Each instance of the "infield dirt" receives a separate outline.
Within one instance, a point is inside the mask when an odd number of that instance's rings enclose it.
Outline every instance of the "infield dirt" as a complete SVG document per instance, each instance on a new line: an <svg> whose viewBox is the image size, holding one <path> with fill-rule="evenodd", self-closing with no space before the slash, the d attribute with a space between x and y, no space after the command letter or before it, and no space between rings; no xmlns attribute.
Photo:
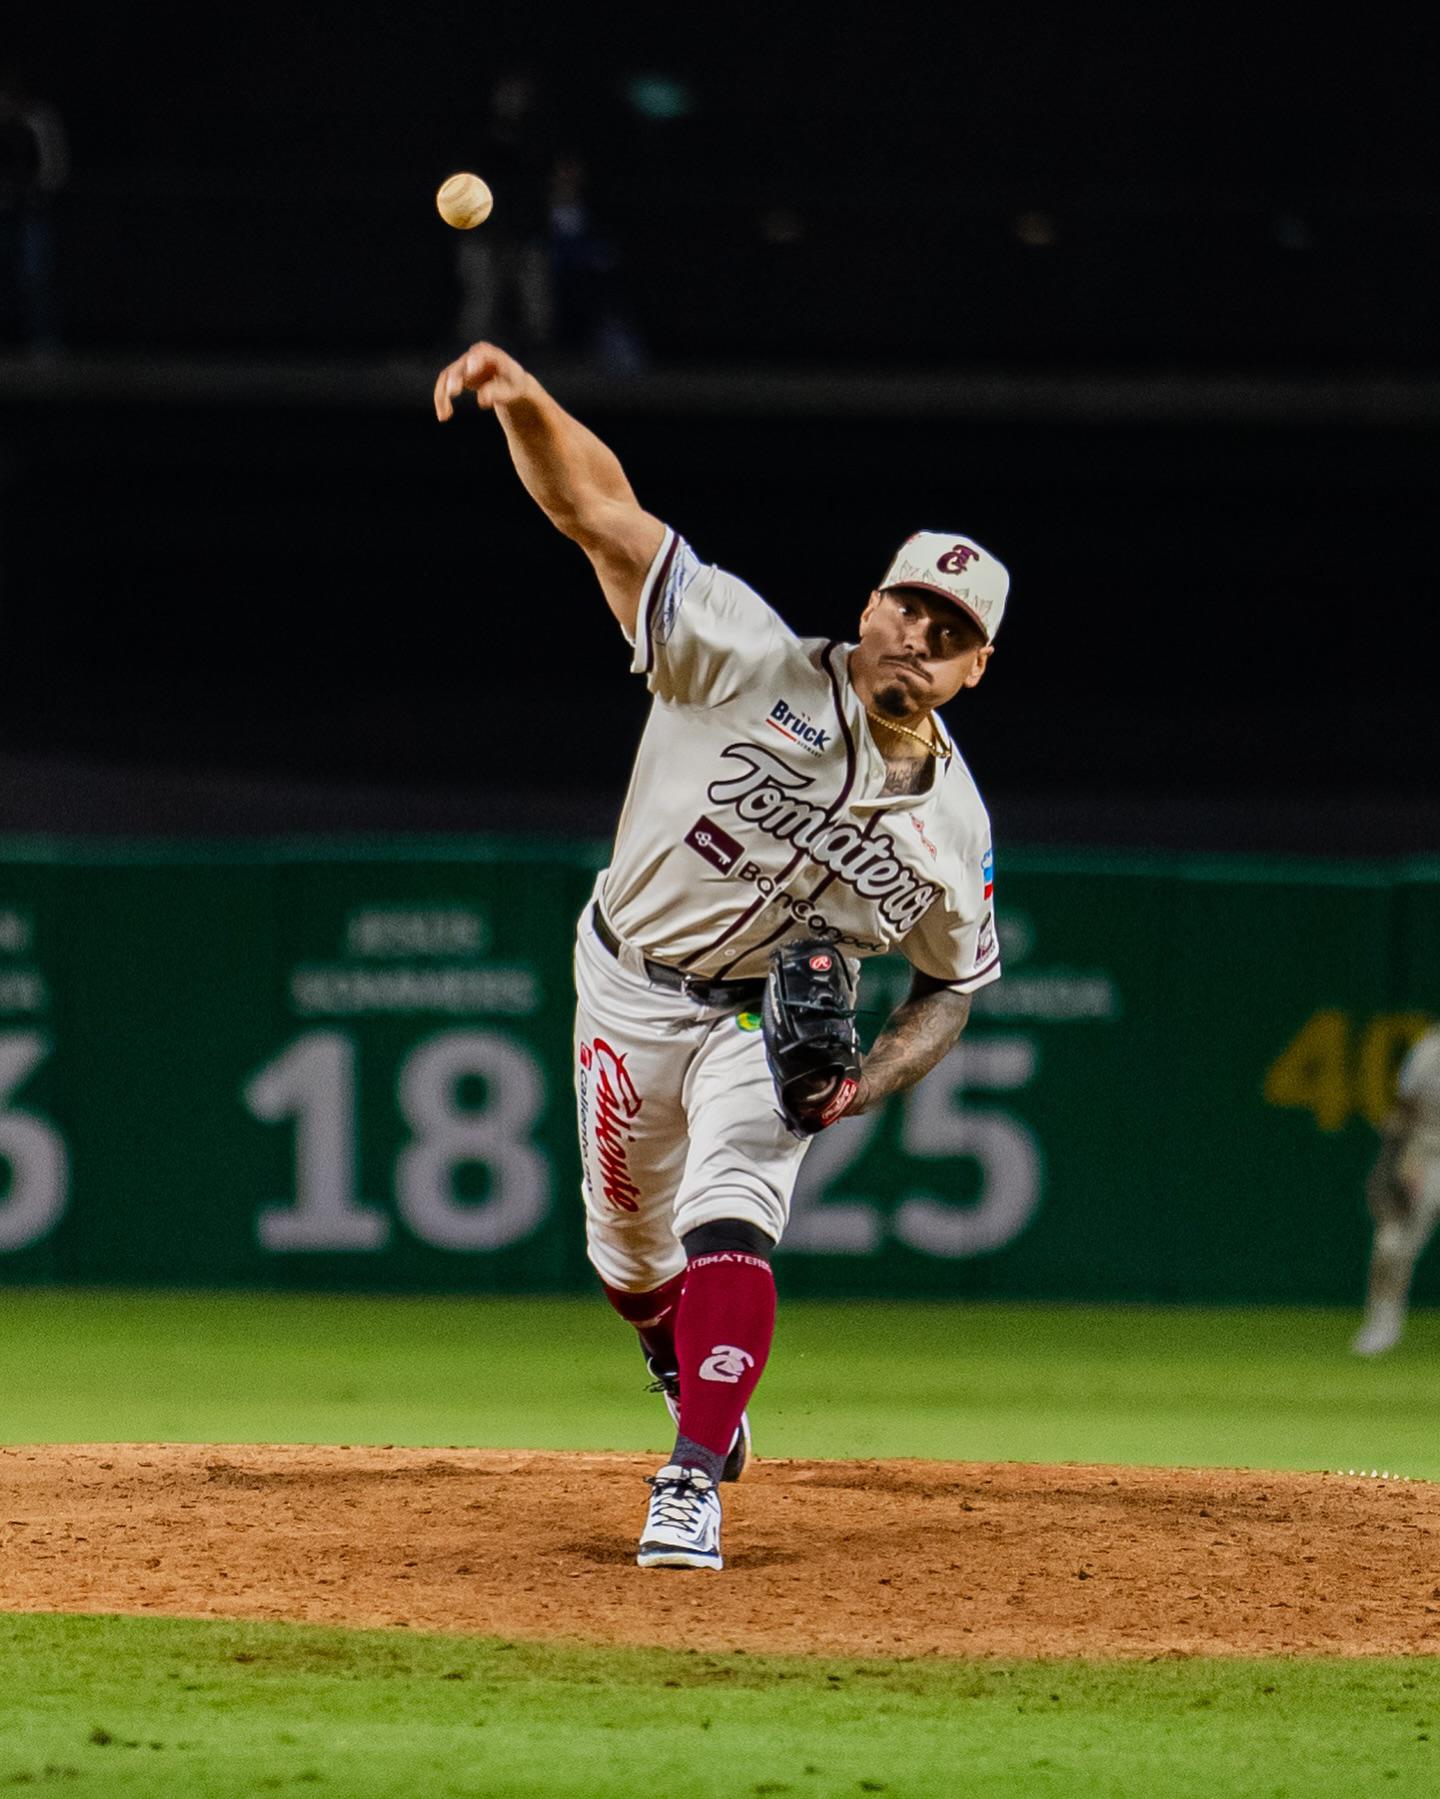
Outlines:
<svg viewBox="0 0 1440 1799"><path fill-rule="evenodd" d="M708 1650L866 1656L948 1655L1153 1657L1169 1654L1392 1654L1440 1652L1440 1485L1341 1477L1213 1470L913 1462L762 1461L726 1495L724 1574L637 1570L632 1559L654 1456L269 1446L123 1445L0 1449L0 1608L19 1611L121 1612L396 1627Z"/></svg>

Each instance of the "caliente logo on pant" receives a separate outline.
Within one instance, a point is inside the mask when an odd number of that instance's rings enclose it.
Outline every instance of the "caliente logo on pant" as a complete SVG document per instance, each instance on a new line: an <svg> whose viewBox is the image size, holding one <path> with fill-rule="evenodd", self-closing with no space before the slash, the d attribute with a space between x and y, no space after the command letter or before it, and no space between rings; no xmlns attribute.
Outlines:
<svg viewBox="0 0 1440 1799"><path fill-rule="evenodd" d="M732 1384L737 1384L747 1370L754 1365L755 1358L745 1350L733 1345L717 1344L700 1367L699 1374L702 1380Z"/></svg>
<svg viewBox="0 0 1440 1799"><path fill-rule="evenodd" d="M636 1132L631 1127L644 1105L626 1065L626 1054L615 1050L605 1039L598 1037L579 1046L579 1101L582 1155L590 1165L592 1088L594 1105L593 1140L597 1169L589 1170L592 1183L598 1171L600 1191L615 1210L633 1213L639 1210L640 1189L631 1177L628 1165L628 1146L636 1141Z"/></svg>

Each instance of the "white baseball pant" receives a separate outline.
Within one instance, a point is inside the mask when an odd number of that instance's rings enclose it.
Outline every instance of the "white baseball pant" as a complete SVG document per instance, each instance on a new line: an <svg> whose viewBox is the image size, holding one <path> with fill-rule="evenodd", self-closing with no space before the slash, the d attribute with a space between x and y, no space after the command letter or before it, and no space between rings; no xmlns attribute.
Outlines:
<svg viewBox="0 0 1440 1799"><path fill-rule="evenodd" d="M1380 1253L1417 1259L1426 1247L1440 1217L1440 1144L1432 1133L1413 1133L1400 1153L1396 1168L1396 1179L1409 1195L1411 1203L1407 1214L1383 1217L1377 1221L1375 1244Z"/></svg>
<svg viewBox="0 0 1440 1799"><path fill-rule="evenodd" d="M787 1222L792 1189L808 1143L792 1136L779 1117L757 1016L709 1008L648 981L639 952L624 944L618 960L595 937L587 904L576 939L576 1081L589 1259L605 1283L622 1291L649 1292L682 1271L686 1260L679 1238L700 1224L722 1219L747 1220L778 1241Z"/></svg>

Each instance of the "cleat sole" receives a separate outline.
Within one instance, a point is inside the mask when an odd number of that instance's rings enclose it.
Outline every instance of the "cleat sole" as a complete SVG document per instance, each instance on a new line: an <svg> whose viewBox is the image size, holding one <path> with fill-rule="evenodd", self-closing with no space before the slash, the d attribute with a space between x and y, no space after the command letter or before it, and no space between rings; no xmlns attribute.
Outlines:
<svg viewBox="0 0 1440 1799"><path fill-rule="evenodd" d="M723 1567L723 1558L718 1554L682 1550L670 1545L658 1545L650 1548L642 1544L637 1553L637 1565L644 1568L668 1567L712 1571L720 1571Z"/></svg>

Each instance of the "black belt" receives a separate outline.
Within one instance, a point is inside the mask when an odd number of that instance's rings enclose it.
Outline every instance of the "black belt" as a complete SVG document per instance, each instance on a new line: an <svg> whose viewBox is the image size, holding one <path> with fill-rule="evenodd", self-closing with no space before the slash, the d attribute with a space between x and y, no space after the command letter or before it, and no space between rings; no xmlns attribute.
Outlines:
<svg viewBox="0 0 1440 1799"><path fill-rule="evenodd" d="M764 980L754 978L735 981L713 981L691 976L673 967L643 957L643 965L646 975L654 985L681 993L703 1006L746 1009L758 1007L762 1000L765 984ZM596 938L612 956L619 960L621 945L596 902L592 907L592 922Z"/></svg>

